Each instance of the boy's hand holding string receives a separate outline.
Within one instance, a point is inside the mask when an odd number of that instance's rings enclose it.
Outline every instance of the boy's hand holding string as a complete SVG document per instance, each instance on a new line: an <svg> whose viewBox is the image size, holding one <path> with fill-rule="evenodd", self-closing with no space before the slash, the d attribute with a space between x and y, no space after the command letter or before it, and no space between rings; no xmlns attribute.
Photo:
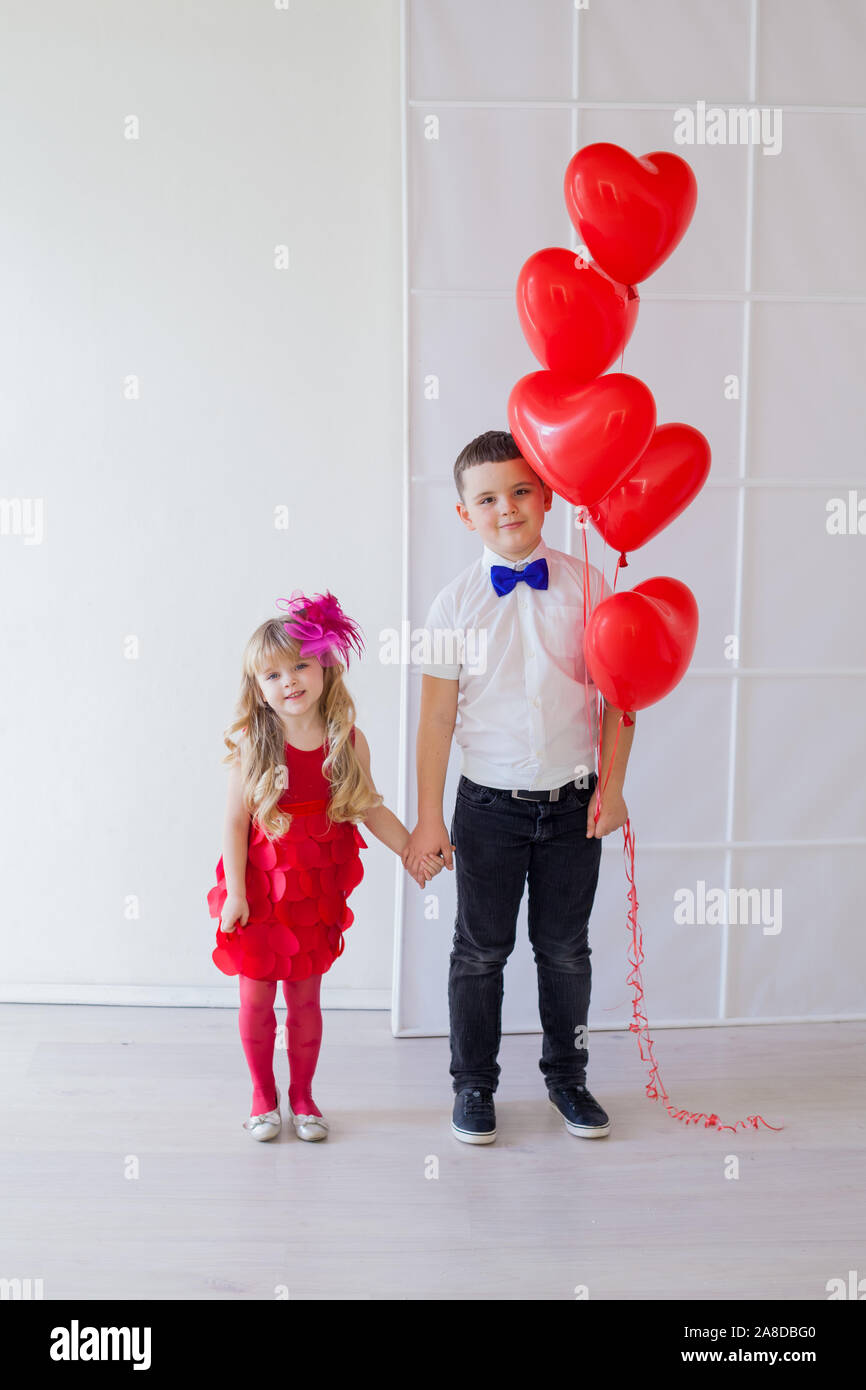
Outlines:
<svg viewBox="0 0 866 1390"><path fill-rule="evenodd" d="M602 837L611 833L625 824L629 817L628 809L623 797L622 792L628 759L633 741L636 715L634 710L626 712L632 723L619 725L623 712L605 701L602 723L602 744L600 760L602 769L610 767L610 772L599 776L599 781L588 805L586 838ZM595 816L601 790L602 813L596 822ZM611 768L611 753L615 744L615 754Z"/></svg>

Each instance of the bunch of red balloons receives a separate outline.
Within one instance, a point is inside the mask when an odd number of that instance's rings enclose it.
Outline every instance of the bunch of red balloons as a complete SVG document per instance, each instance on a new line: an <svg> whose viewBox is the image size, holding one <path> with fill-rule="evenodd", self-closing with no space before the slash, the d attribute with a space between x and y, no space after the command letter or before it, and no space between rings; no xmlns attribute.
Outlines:
<svg viewBox="0 0 866 1390"><path fill-rule="evenodd" d="M626 564L626 552L642 546L678 516L702 488L710 469L710 448L703 434L685 423L657 424L655 400L645 383L631 374L606 371L622 353L634 330L640 302L636 284L650 276L679 244L692 218L698 193L694 173L684 158L662 150L638 158L611 143L594 143L576 152L565 171L565 198L569 215L591 257L587 260L565 248L545 248L527 259L517 279L517 308L525 338L544 369L520 378L509 396L508 413L511 431L527 461L558 495L584 509L594 527ZM658 702L680 681L692 657L697 636L698 608L693 593L682 581L661 576L609 597L595 607L586 626L585 649L588 671L605 700L626 712Z"/></svg>

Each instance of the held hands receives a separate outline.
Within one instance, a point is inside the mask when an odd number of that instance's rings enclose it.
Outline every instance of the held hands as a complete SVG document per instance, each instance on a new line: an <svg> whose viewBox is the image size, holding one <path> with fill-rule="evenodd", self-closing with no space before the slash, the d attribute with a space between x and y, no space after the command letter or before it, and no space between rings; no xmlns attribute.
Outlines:
<svg viewBox="0 0 866 1390"><path fill-rule="evenodd" d="M439 855L425 854L418 859L418 866L416 870L410 869L406 862L406 851L404 850L402 857L404 865L422 888L443 868L443 861Z"/></svg>
<svg viewBox="0 0 866 1390"><path fill-rule="evenodd" d="M451 844L447 828L443 820L428 826L419 821L404 847L401 857L405 868L422 886L444 867L453 871L452 851L457 847Z"/></svg>
<svg viewBox="0 0 866 1390"><path fill-rule="evenodd" d="M596 822L595 817L598 800L598 785L591 797L587 812L587 821L586 838L600 838L611 833L624 825L629 816L627 807L620 790L611 784L604 794L601 814Z"/></svg>

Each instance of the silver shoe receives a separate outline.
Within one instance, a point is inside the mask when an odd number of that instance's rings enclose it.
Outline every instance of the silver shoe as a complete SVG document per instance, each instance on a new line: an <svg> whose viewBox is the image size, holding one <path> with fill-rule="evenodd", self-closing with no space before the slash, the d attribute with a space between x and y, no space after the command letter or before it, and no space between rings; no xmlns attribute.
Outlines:
<svg viewBox="0 0 866 1390"><path fill-rule="evenodd" d="M271 1140L279 1134L281 1129L280 1098L279 1086L276 1086L276 1108L268 1112L252 1116L243 1122L243 1126L250 1134L252 1138L261 1141Z"/></svg>
<svg viewBox="0 0 866 1390"><path fill-rule="evenodd" d="M310 1141L317 1141L327 1139L329 1126L324 1117L311 1114L303 1114L295 1115L289 1103L288 1110L295 1132L300 1139Z"/></svg>

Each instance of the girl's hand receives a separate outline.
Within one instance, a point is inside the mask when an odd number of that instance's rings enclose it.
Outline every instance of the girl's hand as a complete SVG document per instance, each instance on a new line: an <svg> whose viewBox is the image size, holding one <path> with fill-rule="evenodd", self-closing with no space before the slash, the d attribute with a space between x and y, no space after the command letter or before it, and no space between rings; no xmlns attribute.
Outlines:
<svg viewBox="0 0 866 1390"><path fill-rule="evenodd" d="M418 863L417 868L413 869L407 864L404 866L421 888L440 871L443 866L443 862L439 856L433 855L424 855Z"/></svg>
<svg viewBox="0 0 866 1390"><path fill-rule="evenodd" d="M444 859L438 854L433 855L429 854L424 856L422 867L430 879L440 872L444 866Z"/></svg>
<svg viewBox="0 0 866 1390"><path fill-rule="evenodd" d="M404 866L413 877L417 877L419 871L426 859L431 859L435 865L435 872L439 872L443 865L453 871L452 851L456 848L451 844L448 829L442 819L431 824L419 822L410 836L404 848L401 856Z"/></svg>
<svg viewBox="0 0 866 1390"><path fill-rule="evenodd" d="M238 925L245 926L249 917L249 907L244 895L232 894L227 897L222 910L220 922L221 930L225 933L230 933L236 930Z"/></svg>

